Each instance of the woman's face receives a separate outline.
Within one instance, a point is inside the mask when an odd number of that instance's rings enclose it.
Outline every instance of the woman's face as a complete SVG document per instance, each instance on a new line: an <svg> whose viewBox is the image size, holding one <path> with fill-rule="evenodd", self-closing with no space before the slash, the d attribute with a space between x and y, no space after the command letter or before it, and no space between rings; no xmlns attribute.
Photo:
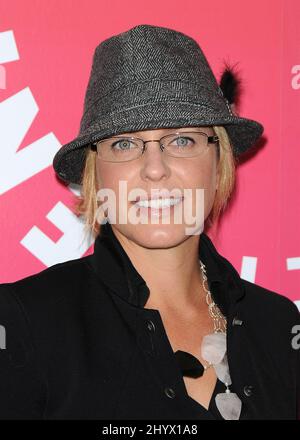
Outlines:
<svg viewBox="0 0 300 440"><path fill-rule="evenodd" d="M207 144L210 146L201 155L187 158L171 157L161 151L159 142L148 142L144 154L137 159L125 162L106 162L97 156L97 181L100 189L107 189L116 195L116 210L114 220L108 215L110 222L117 231L141 246L149 248L165 248L175 246L186 239L191 235L196 235L202 232L205 220L211 211L214 201L218 181L216 144ZM154 190L165 191L164 198L170 192L171 199L180 195L185 198L176 205L162 209L143 208L135 204L138 195L151 199ZM215 134L212 127L194 127L157 129L130 133L122 133L122 135L139 137L145 140L156 140L165 135L179 131L201 131L206 133L210 136ZM121 196L119 184L123 180L123 190L127 189ZM140 219L132 222L131 218ZM192 221L196 215L198 220ZM119 220L122 213L123 220ZM131 190L141 191L135 193ZM128 199L123 199L126 194ZM106 199L101 199L103 203Z"/></svg>

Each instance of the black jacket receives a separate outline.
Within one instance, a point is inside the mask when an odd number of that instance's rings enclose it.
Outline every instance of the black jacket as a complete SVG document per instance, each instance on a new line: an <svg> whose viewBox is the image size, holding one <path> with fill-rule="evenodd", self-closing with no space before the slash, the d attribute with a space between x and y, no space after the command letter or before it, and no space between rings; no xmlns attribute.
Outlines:
<svg viewBox="0 0 300 440"><path fill-rule="evenodd" d="M188 395L158 310L144 308L150 290L134 267L107 222L96 240L93 255L57 264L38 273L15 282L0 285L0 323L6 330L6 348L0 349L0 419L157 419L209 419L220 418L212 400L208 411ZM284 296L242 279L232 265L217 252L209 237L203 232L200 237L199 258L206 264L209 286L214 299L228 320L227 339L228 359L232 383L231 390L237 393L242 401L241 419L295 419L299 418L300 380L300 349L292 345L293 327L300 324L300 316L296 305ZM226 388L218 381L214 394Z"/></svg>

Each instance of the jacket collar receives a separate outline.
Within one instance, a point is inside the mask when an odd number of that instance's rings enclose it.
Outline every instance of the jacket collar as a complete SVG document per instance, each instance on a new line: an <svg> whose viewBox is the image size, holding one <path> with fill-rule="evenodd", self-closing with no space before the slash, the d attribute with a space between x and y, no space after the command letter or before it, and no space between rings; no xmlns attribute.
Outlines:
<svg viewBox="0 0 300 440"><path fill-rule="evenodd" d="M88 262L102 282L111 290L116 294L124 299L132 305L143 308L146 303L150 293L149 289L145 281L136 270L127 254L114 233L109 221L101 226L101 231L95 240L94 249L94 253L89 257ZM208 282L213 298L220 308L222 313L226 316L229 312L230 307L242 298L245 293L240 277L238 273L228 260L223 257L218 253L211 240L206 233L202 232L200 236L199 245L199 258L205 264Z"/></svg>

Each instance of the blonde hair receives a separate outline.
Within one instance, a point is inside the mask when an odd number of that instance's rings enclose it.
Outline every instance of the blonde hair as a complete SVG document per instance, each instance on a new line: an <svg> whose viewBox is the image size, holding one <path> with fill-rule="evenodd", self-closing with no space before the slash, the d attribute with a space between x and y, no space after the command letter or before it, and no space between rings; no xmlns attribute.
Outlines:
<svg viewBox="0 0 300 440"><path fill-rule="evenodd" d="M233 154L230 142L226 129L222 126L213 126L215 134L219 137L219 141L217 145L217 152L218 158L217 171L219 171L218 187L212 208L209 215L205 222L210 226L218 220L221 214L225 209L228 203L234 188L235 182L235 171L238 160ZM100 232L101 226L97 221L98 208L97 195L98 188L96 162L97 156L97 152L87 148L85 164L82 176L82 185L80 195L75 197L75 202L73 207L75 215L84 217L84 229L85 233L91 233L95 238Z"/></svg>

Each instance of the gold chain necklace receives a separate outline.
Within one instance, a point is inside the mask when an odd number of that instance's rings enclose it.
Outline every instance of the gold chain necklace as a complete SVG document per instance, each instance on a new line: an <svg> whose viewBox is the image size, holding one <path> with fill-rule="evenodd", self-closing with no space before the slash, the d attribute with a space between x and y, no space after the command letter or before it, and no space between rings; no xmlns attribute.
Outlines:
<svg viewBox="0 0 300 440"><path fill-rule="evenodd" d="M211 291L207 288L206 287L205 283L206 281L208 287L206 272L206 268L204 264L201 260L199 260L201 268L202 274L202 281L203 289L205 290L206 294L206 302L208 306L208 310L211 317L213 321L214 329L214 333L221 332L226 333L227 327L227 323L226 319L222 313L221 312L219 308L212 298Z"/></svg>

